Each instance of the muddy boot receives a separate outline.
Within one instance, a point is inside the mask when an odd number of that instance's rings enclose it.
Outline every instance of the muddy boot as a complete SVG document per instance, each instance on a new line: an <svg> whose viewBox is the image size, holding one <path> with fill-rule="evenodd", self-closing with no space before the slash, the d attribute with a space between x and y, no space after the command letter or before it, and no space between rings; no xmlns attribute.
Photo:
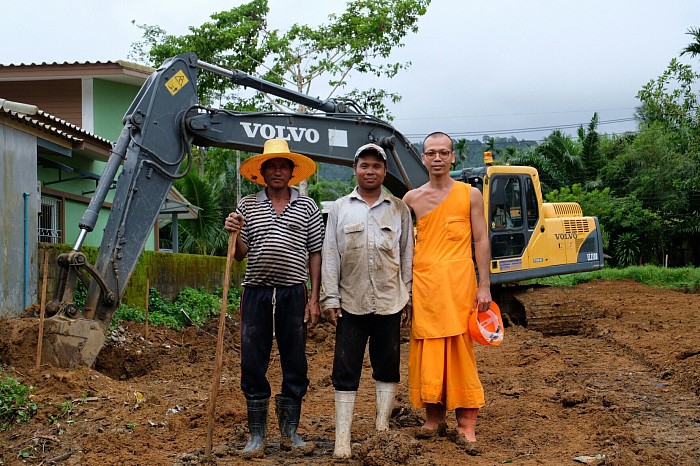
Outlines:
<svg viewBox="0 0 700 466"><path fill-rule="evenodd" d="M392 383L376 381L376 422L375 426L377 431L384 431L389 430L389 422L393 408L395 395L397 387L397 383Z"/></svg>
<svg viewBox="0 0 700 466"><path fill-rule="evenodd" d="M278 420L281 435L280 444L281 450L287 451L291 450L298 454L308 454L312 452L315 445L311 442L305 442L297 435L297 429L299 422L301 410L301 400L298 400L280 395L276 395L275 399L276 405L276 413Z"/></svg>
<svg viewBox="0 0 700 466"><path fill-rule="evenodd" d="M335 390L335 411L336 415L335 444L333 456L336 458L351 458L352 454L351 449L351 430L356 392L354 391L339 391Z"/></svg>
<svg viewBox="0 0 700 466"><path fill-rule="evenodd" d="M264 450L267 427L269 398L259 400L246 400L247 406L247 413L248 425L250 433L250 437L245 447L241 452L241 456L248 458L264 457Z"/></svg>

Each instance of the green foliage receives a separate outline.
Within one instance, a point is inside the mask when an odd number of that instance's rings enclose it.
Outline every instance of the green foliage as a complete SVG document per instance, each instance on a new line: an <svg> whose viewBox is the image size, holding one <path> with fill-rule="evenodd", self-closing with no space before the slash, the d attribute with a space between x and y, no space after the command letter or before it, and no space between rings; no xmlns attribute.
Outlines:
<svg viewBox="0 0 700 466"><path fill-rule="evenodd" d="M320 207L322 201L332 201L348 194L354 189L354 183L340 180L322 180L308 185L308 195L315 200Z"/></svg>
<svg viewBox="0 0 700 466"><path fill-rule="evenodd" d="M182 195L192 203L200 208L197 219L179 220L179 252L204 255L225 255L227 247L228 236L223 227L225 218L229 211L224 210L219 186L205 181L195 170L190 170L185 177L176 181L175 186Z"/></svg>
<svg viewBox="0 0 700 466"><path fill-rule="evenodd" d="M160 26L136 25L143 33L142 41L135 43L129 56L138 61L158 66L166 59L183 52L195 52L200 60L220 66L226 69L239 69L247 73L252 73L266 60L269 50L266 39L266 19L269 9L267 0L253 0L237 7L211 15L211 20L198 27L190 26L189 33L182 36L169 35ZM198 77L198 89L201 101L205 104L212 104L217 100L221 101L230 87L228 79L213 73L201 73ZM240 106L244 106L250 101L240 96Z"/></svg>
<svg viewBox="0 0 700 466"><path fill-rule="evenodd" d="M426 13L430 0L351 0L342 14L329 16L327 23L313 26L292 24L283 32L267 28L268 0L253 0L242 5L212 15L211 20L198 27L189 27L189 33L182 36L171 36L158 26L138 25L143 34L143 40L132 45L130 57L153 64L160 64L167 58L180 53L194 51L201 60L229 69L239 69L247 73L263 75L267 79L278 84L290 83L299 91L310 95L312 83L320 78L330 90L328 97L335 95L348 84L348 77L354 72L391 78L411 64L388 61L392 50L403 45L402 40L410 32L416 33L418 19ZM273 106L279 109L283 106L299 111L306 110L297 104L287 104L281 99L266 100L261 96L246 97L245 93L227 92L226 78L205 72L199 80L198 89L206 104L218 99L230 101L237 110L266 110ZM371 108L376 115L387 115L386 108L382 103L386 98L395 102L401 97L385 90L369 89L361 90L349 89L344 98L354 99Z"/></svg>
<svg viewBox="0 0 700 466"><path fill-rule="evenodd" d="M155 288L151 288L149 294L149 324L156 326L161 326L177 330L190 325L201 326L210 321L212 317L220 315L222 290L218 287L212 294L203 289L185 288L178 295L174 302L167 302ZM145 323L145 311L137 307L132 307L122 304L116 311L111 324L113 329L120 320ZM227 309L237 309L241 293L241 288L234 288L229 290Z"/></svg>
<svg viewBox="0 0 700 466"><path fill-rule="evenodd" d="M685 47L681 53L681 55L689 54L693 58L700 55L700 28L689 28L686 34L693 36L693 41L689 45Z"/></svg>
<svg viewBox="0 0 700 466"><path fill-rule="evenodd" d="M0 431L4 431L10 429L13 423L17 423L26 422L36 414L38 407L30 398L32 392L34 387L24 385L11 376L0 371Z"/></svg>
<svg viewBox="0 0 700 466"><path fill-rule="evenodd" d="M78 307L80 309L84 309L86 297L87 297L87 287L78 279L76 285L74 292L73 299L74 297L74 302Z"/></svg>
<svg viewBox="0 0 700 466"><path fill-rule="evenodd" d="M640 251L639 242L639 238L634 233L628 232L624 232L615 240L615 257L617 258L617 262L620 266L625 267L636 264L638 260Z"/></svg>
<svg viewBox="0 0 700 466"><path fill-rule="evenodd" d="M186 288L178 294L175 304L180 310L180 312L186 312L192 324L198 326L209 322L212 316L219 314L221 303L219 298L209 293L202 288L198 289Z"/></svg>
<svg viewBox="0 0 700 466"><path fill-rule="evenodd" d="M227 314L229 315L235 312L239 309L242 292L242 288L238 287L239 288L230 288L228 293L227 306ZM223 295L223 287L217 287L213 293L220 300Z"/></svg>
<svg viewBox="0 0 700 466"><path fill-rule="evenodd" d="M688 292L698 292L700 288L700 268L693 267L673 268L667 268L651 265L620 268L611 267L591 272L580 273L549 277L530 281L524 283L538 283L553 286L573 286L595 280L632 280L649 286L673 289Z"/></svg>

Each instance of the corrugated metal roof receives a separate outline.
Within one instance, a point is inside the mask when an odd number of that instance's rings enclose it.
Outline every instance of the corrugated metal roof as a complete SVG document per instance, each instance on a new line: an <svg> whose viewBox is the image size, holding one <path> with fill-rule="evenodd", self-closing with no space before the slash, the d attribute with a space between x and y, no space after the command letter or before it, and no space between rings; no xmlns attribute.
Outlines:
<svg viewBox="0 0 700 466"><path fill-rule="evenodd" d="M108 65L112 66L116 65L123 68L150 74L154 72L155 68L145 65L123 60L118 60L114 61L108 60L110 61L81 61L67 62L69 61L61 62L43 62L39 63L35 62L28 63L6 64L0 64L0 68L19 67L55 66L95 66Z"/></svg>
<svg viewBox="0 0 700 466"><path fill-rule="evenodd" d="M34 106L0 99L0 111L8 116L12 119L42 130L47 133L52 134L61 138L76 143L84 142L86 138L103 144L111 147L111 141L91 133L75 125L43 111Z"/></svg>
<svg viewBox="0 0 700 466"><path fill-rule="evenodd" d="M85 77L98 78L140 86L155 70L151 67L123 60L116 61L76 62L52 62L0 65L0 81L48 80L69 79L79 79Z"/></svg>
<svg viewBox="0 0 700 466"><path fill-rule="evenodd" d="M27 125L41 130L45 132L69 141L72 143L78 143L82 142L82 139L77 138L63 130L32 117L32 116L11 110L6 110L2 107L1 111L12 119Z"/></svg>
<svg viewBox="0 0 700 466"><path fill-rule="evenodd" d="M107 144L113 143L109 140L100 136L94 134L78 126L43 111L39 109L38 114L48 119L49 120L80 133L92 139L100 141Z"/></svg>

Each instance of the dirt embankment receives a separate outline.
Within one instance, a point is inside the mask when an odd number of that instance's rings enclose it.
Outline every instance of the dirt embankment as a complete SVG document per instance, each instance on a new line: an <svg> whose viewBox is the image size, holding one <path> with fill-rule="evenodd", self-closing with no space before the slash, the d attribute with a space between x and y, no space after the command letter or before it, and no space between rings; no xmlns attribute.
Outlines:
<svg viewBox="0 0 700 466"><path fill-rule="evenodd" d="M507 328L505 342L497 348L475 348L488 404L480 412L477 434L483 453L473 457L444 437L418 441L410 436L411 428L421 424L423 413L410 407L405 386L407 343L404 347L403 381L399 389L390 433L374 434L374 389L367 361L356 405L352 431L354 458L337 464L488 465L508 463L532 465L595 464L697 465L700 453L700 295L660 290L625 281L588 283L572 288L539 288L523 292L519 299L531 310L531 323L538 331L518 325ZM31 329L18 333L18 325L0 321L0 363L15 367L15 376L36 387L33 399L41 408L33 421L0 433L0 465L39 464L89 465L195 465L201 457L206 438L207 412L214 362L216 328L189 329L181 334L154 328L146 341L142 325L129 325L116 334L100 354L95 369L57 369L46 365L35 369L36 321L24 320ZM248 462L258 464L336 464L332 457L334 430L333 390L330 379L334 338L332 326L324 324L311 331L308 348L310 388L304 404L299 433L316 444L312 456L294 457L280 451L275 417L271 414L266 458ZM238 321L228 320L225 361L218 400L214 436L215 464L235 465L244 461L235 453L246 443L245 403L239 387ZM279 359L274 358L268 371L274 391L280 384ZM557 330L562 315L577 322L575 332ZM449 413L449 428L456 426L453 413Z"/></svg>

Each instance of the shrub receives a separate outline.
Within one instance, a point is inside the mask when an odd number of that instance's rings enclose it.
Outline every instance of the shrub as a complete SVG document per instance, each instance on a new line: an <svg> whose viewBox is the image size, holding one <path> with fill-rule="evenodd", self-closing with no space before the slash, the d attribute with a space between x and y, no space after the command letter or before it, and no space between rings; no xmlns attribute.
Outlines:
<svg viewBox="0 0 700 466"><path fill-rule="evenodd" d="M38 408L36 404L30 400L30 395L34 387L24 385L12 377L4 374L0 371L0 431L8 430L14 423L26 422L36 414Z"/></svg>
<svg viewBox="0 0 700 466"><path fill-rule="evenodd" d="M220 311L222 290L218 287L214 293L209 293L203 288L185 288L178 295L175 301L171 303L166 301L155 288L151 288L149 294L149 321L151 325L168 327L174 330L180 330L183 326L193 325L198 326L208 323L213 316L218 316ZM143 309L122 304L116 311L111 324L111 329L120 321L145 322L145 313ZM231 288L228 297L227 313L237 309L241 293L241 288Z"/></svg>

